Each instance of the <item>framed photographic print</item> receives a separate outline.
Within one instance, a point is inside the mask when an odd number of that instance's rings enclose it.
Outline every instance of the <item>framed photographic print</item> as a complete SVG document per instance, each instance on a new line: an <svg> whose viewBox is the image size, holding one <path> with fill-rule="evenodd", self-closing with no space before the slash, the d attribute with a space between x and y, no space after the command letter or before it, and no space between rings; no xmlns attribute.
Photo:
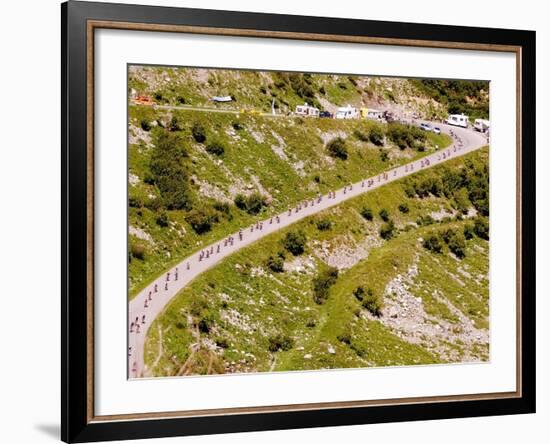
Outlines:
<svg viewBox="0 0 550 444"><path fill-rule="evenodd" d="M535 32L71 1L62 5L62 252L62 440L81 442L535 412Z"/></svg>

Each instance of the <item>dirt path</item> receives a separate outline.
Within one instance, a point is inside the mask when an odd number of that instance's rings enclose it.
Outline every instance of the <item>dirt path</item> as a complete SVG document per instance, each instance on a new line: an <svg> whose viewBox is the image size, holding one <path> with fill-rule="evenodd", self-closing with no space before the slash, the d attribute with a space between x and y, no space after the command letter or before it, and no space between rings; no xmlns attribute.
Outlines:
<svg viewBox="0 0 550 444"><path fill-rule="evenodd" d="M476 151L487 144L485 136L472 130L454 127L442 124L437 124L445 134L454 131L455 137L451 146L404 165L393 168L374 176L332 192L332 196L326 195L298 203L295 207L278 215L260 222L253 226L243 227L241 232L237 232L206 247L202 250L191 255L169 270L140 292L129 304L129 325L137 322L140 328L139 333L134 325L129 334L129 345L131 349L128 359L129 378L142 377L146 374L144 366L144 345L148 328L176 294L197 276L218 264L223 259L266 236L310 216L384 185L455 158Z"/></svg>

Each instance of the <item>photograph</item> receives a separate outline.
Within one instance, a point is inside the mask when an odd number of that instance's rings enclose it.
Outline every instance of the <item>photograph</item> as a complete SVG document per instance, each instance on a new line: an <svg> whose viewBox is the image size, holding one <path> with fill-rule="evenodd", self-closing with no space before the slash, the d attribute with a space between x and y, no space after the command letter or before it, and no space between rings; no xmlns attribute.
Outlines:
<svg viewBox="0 0 550 444"><path fill-rule="evenodd" d="M128 318L128 345L128 378L146 378L411 366L451 365L490 362L489 191L490 81L483 80L388 77L360 74L293 72L128 64L127 69L127 128Z"/></svg>

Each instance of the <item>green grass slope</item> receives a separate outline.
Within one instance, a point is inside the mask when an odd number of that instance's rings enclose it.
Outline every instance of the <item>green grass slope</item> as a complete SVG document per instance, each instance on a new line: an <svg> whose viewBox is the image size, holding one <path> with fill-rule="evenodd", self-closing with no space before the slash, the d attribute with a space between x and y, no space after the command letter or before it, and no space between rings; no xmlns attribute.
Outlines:
<svg viewBox="0 0 550 444"><path fill-rule="evenodd" d="M489 317L488 268L489 243L486 228L488 209L488 149L484 149L358 197L271 235L233 255L200 276L178 294L150 328L144 357L149 373L155 376L361 367L481 361L488 360L488 321ZM303 254L292 255L285 240L289 232L303 234L306 240ZM326 278L338 269L338 277L329 282ZM274 258L282 259L283 269L274 265ZM317 297L324 288L322 301Z"/></svg>
<svg viewBox="0 0 550 444"><path fill-rule="evenodd" d="M425 140L417 140L401 149L387 135L379 147L370 141L370 135L376 131L384 133L386 126L372 122L324 119L274 118L260 116L159 109L130 105L129 110L129 282L129 298L133 297L142 288L173 264L202 247L257 220L279 213L303 199L334 189L427 154L450 143L449 136L428 133ZM263 205L255 209L241 209L234 205L238 195L262 197ZM345 159L330 155L326 145L336 138L343 138L347 152ZM196 128L202 128L205 140L197 141Z"/></svg>

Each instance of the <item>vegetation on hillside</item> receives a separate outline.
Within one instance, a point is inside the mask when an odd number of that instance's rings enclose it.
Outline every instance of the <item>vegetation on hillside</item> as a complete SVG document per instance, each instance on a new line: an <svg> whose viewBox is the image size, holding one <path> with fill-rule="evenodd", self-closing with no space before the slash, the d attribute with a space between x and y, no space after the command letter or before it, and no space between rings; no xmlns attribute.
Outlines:
<svg viewBox="0 0 550 444"><path fill-rule="evenodd" d="M488 295L488 226L486 216L474 215L473 201L468 215L456 210L453 194L408 195L410 180L401 180L353 199L273 234L227 258L183 289L151 327L146 346L146 362L153 375L176 375L185 362L188 374L205 374L208 368L201 364L207 355L219 365L209 372L241 372L279 370L337 368L438 363L487 359ZM415 182L455 173L473 183L489 156L485 149L414 175ZM409 312L419 316L415 330L408 330L400 315L404 303L409 304ZM365 249L369 251L350 262L340 262L344 251L356 251L355 256ZM385 240L378 230L389 221L393 223L393 236ZM285 247L299 245L299 254L284 251ZM319 221L330 221L330 229L319 230ZM162 355L158 355L160 335L163 339ZM199 353L189 346L200 343ZM400 211L405 204L409 211ZM196 310L198 299L202 308ZM199 338L192 332L200 330Z"/></svg>
<svg viewBox="0 0 550 444"><path fill-rule="evenodd" d="M439 103L443 104L449 114L459 114L463 113L469 116L471 121L477 118L489 119L489 82L485 81L454 80L414 79L410 81L421 91Z"/></svg>

